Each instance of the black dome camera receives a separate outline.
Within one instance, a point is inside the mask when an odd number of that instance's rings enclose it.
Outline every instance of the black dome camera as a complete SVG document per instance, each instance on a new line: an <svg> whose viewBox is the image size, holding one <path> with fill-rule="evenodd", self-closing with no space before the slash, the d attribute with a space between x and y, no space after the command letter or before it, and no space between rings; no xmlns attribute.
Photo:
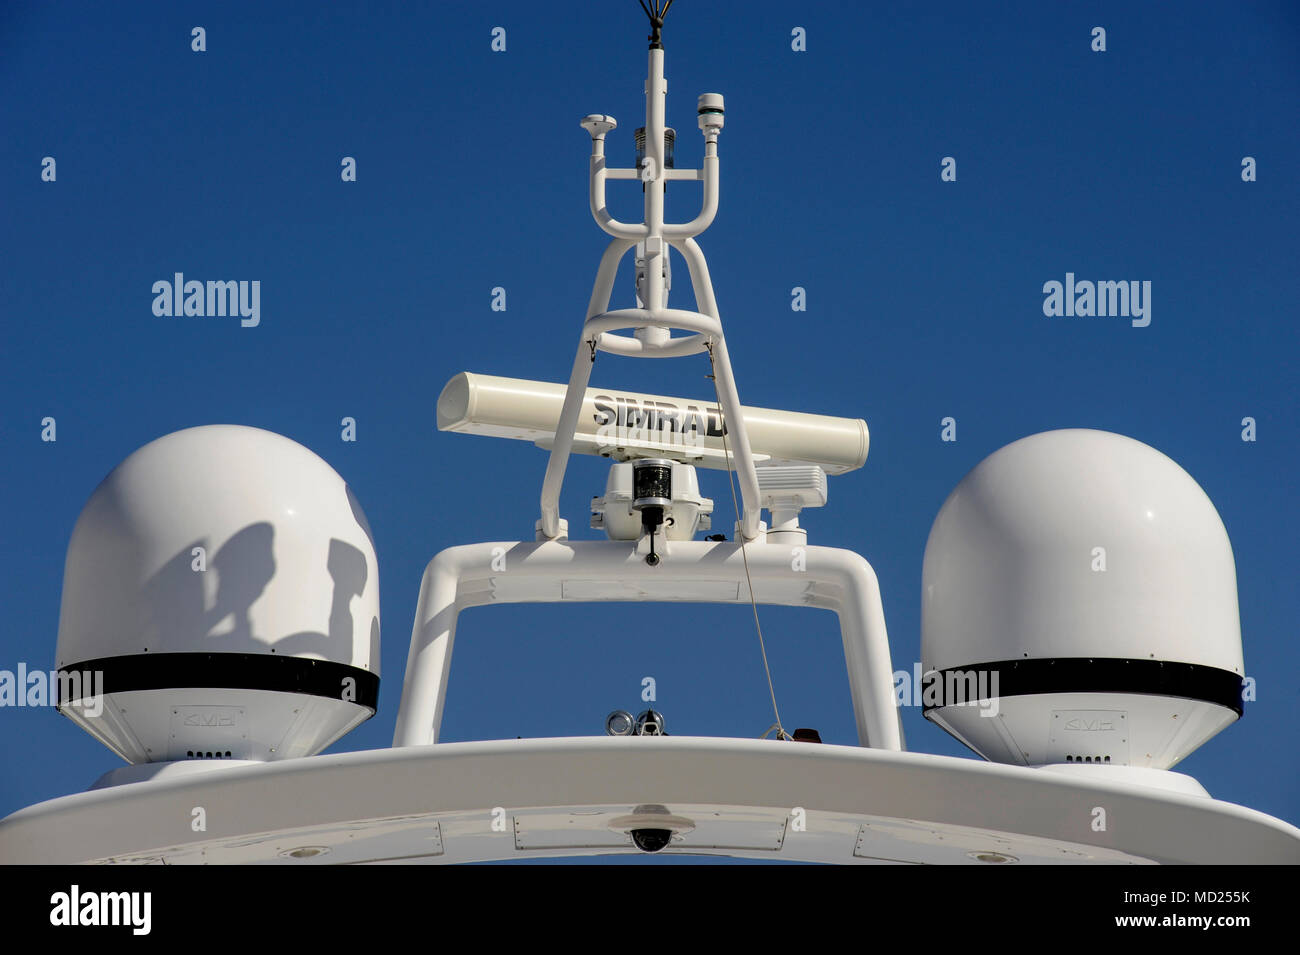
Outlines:
<svg viewBox="0 0 1300 955"><path fill-rule="evenodd" d="M631 830L631 835L636 846L643 851L652 853L659 851L668 845L672 837L672 830L646 828Z"/></svg>

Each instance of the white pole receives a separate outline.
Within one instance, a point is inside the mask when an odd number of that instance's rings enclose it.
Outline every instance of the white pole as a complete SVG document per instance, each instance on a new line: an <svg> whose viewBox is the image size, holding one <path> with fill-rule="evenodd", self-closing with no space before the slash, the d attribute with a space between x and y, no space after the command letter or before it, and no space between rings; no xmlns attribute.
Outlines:
<svg viewBox="0 0 1300 955"><path fill-rule="evenodd" d="M458 615L457 598L462 568L456 558L458 549L452 548L439 553L427 566L421 584L393 743L394 747L436 744L442 714Z"/></svg>
<svg viewBox="0 0 1300 955"><path fill-rule="evenodd" d="M646 244L647 284L646 308L653 310L664 307L663 257L666 253L663 240L664 219L665 103L667 85L663 75L664 51L660 48L649 50L649 73L646 85L646 109L645 160L649 167L643 175L645 186L645 221L648 231Z"/></svg>

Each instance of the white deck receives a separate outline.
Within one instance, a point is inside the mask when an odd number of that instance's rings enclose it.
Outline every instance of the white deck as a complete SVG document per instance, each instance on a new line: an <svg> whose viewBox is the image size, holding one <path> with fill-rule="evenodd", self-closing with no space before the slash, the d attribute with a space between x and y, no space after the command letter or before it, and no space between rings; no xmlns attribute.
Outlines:
<svg viewBox="0 0 1300 955"><path fill-rule="evenodd" d="M609 829L610 820L655 802L696 825L660 853L844 863L980 863L973 856L994 852L1027 863L1300 863L1300 830L1256 811L1200 796L1123 783L950 757L833 745L691 737L599 737L451 743L331 755L259 764L186 766L187 774L93 790L28 807L0 821L0 861L7 863L235 863L330 864L386 862L446 863L638 852L627 834ZM327 852L297 860L280 854L303 847L325 847ZM205 810L206 832L191 830L196 806ZM1097 806L1105 810L1106 831L1093 831ZM805 809L806 831L795 829L794 808Z"/></svg>

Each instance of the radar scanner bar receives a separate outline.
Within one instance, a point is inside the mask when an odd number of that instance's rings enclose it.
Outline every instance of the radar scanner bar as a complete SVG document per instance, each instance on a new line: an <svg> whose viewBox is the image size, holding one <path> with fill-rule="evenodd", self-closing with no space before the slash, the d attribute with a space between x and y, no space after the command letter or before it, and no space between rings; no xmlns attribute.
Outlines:
<svg viewBox="0 0 1300 955"><path fill-rule="evenodd" d="M586 388L571 450L623 461L649 457L664 457L699 466L725 470L727 451L734 455L734 446L723 447L725 420L716 401L642 394L615 389ZM462 372L448 381L437 401L437 423L439 430L531 441L547 450L553 446L565 399L566 385ZM786 465L818 465L830 476L862 468L867 456L870 438L865 420L743 406L739 407L756 464L763 466Z"/></svg>

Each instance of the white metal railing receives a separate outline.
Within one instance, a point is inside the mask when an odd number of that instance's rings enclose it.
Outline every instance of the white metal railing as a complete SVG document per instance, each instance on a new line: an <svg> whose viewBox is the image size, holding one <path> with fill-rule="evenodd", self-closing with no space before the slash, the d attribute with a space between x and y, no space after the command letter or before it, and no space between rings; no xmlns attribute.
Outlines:
<svg viewBox="0 0 1300 955"><path fill-rule="evenodd" d="M440 552L427 566L421 583L393 746L411 746L437 743L460 611L490 603L531 603L613 601L701 602L749 604L751 580L755 603L830 609L838 615L860 745L897 751L903 749L898 710L894 705L892 667L878 579L865 559L849 550L816 546L793 547L774 544L751 546L743 556L740 542L666 541L664 562L652 568L624 541L513 541L456 546ZM800 569L792 570L792 556L797 549Z"/></svg>

